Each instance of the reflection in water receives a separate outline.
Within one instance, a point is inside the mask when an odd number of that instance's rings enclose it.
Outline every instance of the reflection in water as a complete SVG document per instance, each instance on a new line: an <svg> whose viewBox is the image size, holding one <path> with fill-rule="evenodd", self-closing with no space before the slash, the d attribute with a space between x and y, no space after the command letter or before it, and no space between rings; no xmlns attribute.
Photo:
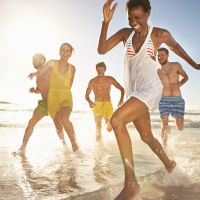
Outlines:
<svg viewBox="0 0 200 200"><path fill-rule="evenodd" d="M58 169L55 173L58 180L58 189L59 193L74 192L78 190L79 192L82 189L78 184L76 180L77 176L76 165L75 166L74 162L69 162L69 161L65 159L64 162L61 163L59 168Z"/></svg>
<svg viewBox="0 0 200 200"><path fill-rule="evenodd" d="M34 168L30 161L25 157L21 157L21 164L22 168L20 174L20 178L18 182L19 187L22 189L24 197L29 200L46 199L54 197L59 197L60 195L65 198L70 196L70 194L80 192L82 188L78 184L76 180L77 176L76 169L76 162L73 158L69 159L69 156L63 155L62 158L59 158L52 163L49 163L41 169L37 166Z"/></svg>
<svg viewBox="0 0 200 200"><path fill-rule="evenodd" d="M28 199L39 199L37 191L43 191L48 190L48 184L49 186L52 182L52 180L35 172L34 168L25 156L24 155L21 159L22 169L21 178L19 181L19 185L22 189L24 194L24 197Z"/></svg>
<svg viewBox="0 0 200 200"><path fill-rule="evenodd" d="M104 186L112 182L110 181L113 180L114 174L112 168L112 163L110 160L111 155L109 155L109 152L104 143L103 144L102 140L96 148L95 158L95 165L93 168L93 172L95 179L95 181L104 185Z"/></svg>

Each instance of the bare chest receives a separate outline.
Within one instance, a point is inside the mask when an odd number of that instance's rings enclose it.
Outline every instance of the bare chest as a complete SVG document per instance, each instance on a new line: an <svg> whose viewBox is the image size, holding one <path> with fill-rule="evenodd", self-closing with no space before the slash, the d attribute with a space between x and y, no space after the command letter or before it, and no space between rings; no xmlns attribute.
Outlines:
<svg viewBox="0 0 200 200"><path fill-rule="evenodd" d="M96 81L94 85L93 84L93 89L96 91L102 91L109 90L111 86L112 85L104 80L99 80L101 81Z"/></svg>
<svg viewBox="0 0 200 200"><path fill-rule="evenodd" d="M48 73L42 76L37 78L36 82L38 87L48 84L50 80L50 74Z"/></svg>

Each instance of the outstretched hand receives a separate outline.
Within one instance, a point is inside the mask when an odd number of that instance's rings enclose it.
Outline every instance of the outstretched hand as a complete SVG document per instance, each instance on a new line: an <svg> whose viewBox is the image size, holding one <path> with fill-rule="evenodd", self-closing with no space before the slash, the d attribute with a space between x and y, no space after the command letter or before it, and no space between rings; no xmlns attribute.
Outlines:
<svg viewBox="0 0 200 200"><path fill-rule="evenodd" d="M33 87L32 86L29 90L30 93L36 93L36 89Z"/></svg>
<svg viewBox="0 0 200 200"><path fill-rule="evenodd" d="M29 79L33 79L34 75L35 76L37 75L35 73L31 73L27 76Z"/></svg>
<svg viewBox="0 0 200 200"><path fill-rule="evenodd" d="M104 21L105 23L109 23L113 16L113 15L118 3L115 3L112 7L111 9L111 5L113 1L114 0L107 0L103 7L103 13Z"/></svg>

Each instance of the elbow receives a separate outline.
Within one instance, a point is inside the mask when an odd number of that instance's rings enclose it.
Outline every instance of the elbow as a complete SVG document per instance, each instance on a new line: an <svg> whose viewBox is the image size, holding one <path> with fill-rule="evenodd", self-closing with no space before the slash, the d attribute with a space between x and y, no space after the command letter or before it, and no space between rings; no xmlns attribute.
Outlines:
<svg viewBox="0 0 200 200"><path fill-rule="evenodd" d="M98 47L97 52L101 55L105 54L106 52L106 50L104 48L100 47Z"/></svg>
<svg viewBox="0 0 200 200"><path fill-rule="evenodd" d="M186 74L184 78L183 78L185 81L186 83L189 79L189 78L187 74Z"/></svg>
<svg viewBox="0 0 200 200"><path fill-rule="evenodd" d="M85 100L88 101L88 96L89 95L85 94Z"/></svg>

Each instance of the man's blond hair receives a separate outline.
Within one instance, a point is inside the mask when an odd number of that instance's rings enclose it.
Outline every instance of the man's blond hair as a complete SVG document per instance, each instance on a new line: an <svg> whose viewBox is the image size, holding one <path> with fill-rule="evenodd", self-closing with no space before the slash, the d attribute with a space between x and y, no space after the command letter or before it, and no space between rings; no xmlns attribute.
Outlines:
<svg viewBox="0 0 200 200"><path fill-rule="evenodd" d="M38 58L39 59L41 60L42 64L45 64L46 60L45 56L44 55L40 53L37 53L33 55L32 58L33 60Z"/></svg>

